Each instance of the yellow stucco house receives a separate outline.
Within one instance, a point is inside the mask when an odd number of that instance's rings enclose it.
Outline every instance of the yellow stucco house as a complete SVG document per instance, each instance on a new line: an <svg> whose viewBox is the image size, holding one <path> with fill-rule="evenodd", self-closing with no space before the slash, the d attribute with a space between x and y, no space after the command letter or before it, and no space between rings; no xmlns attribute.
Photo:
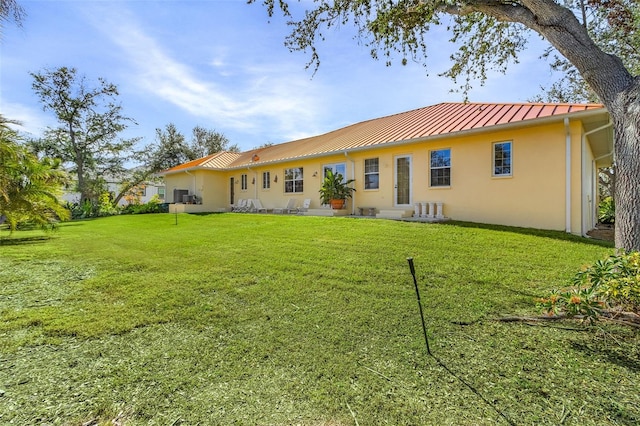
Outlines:
<svg viewBox="0 0 640 426"><path fill-rule="evenodd" d="M305 198L311 200L310 208L303 214L334 215L374 215L378 217L418 218L426 220L446 218L457 220L564 231L583 235L595 226L597 219L597 169L612 164L613 134L608 112L600 104L543 104L444 103L358 123L325 134L240 153L221 152L164 171L167 201L175 203L169 212L228 212L239 199L258 199L266 209L283 208L294 197L300 206ZM341 173L348 179L355 179L356 192L343 211L335 211L320 205L319 190L326 169Z"/></svg>

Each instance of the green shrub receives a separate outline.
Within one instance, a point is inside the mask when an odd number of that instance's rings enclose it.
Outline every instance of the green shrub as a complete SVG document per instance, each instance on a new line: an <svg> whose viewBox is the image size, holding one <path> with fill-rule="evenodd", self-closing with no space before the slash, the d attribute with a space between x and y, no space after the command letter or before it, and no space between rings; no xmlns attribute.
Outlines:
<svg viewBox="0 0 640 426"><path fill-rule="evenodd" d="M597 261L592 265L577 273L572 280L573 285L569 290L562 292L553 292L548 296L538 300L538 307L550 314L565 313L569 316L583 315L591 321L597 320L603 309L615 307L636 312L640 311L640 251L609 256L607 259Z"/></svg>
<svg viewBox="0 0 640 426"><path fill-rule="evenodd" d="M615 221L615 206L613 198L609 196L605 198L600 202L599 206L598 219L601 223L608 224L613 224Z"/></svg>
<svg viewBox="0 0 640 426"><path fill-rule="evenodd" d="M98 198L97 202L86 200L82 203L67 203L66 208L71 211L71 215L72 219L79 219L112 216L120 213L120 208L113 206L112 195L108 192L103 192Z"/></svg>
<svg viewBox="0 0 640 426"><path fill-rule="evenodd" d="M564 313L569 317L573 317L581 315L588 319L590 322L594 322L601 313L605 305L596 291L592 288L584 288L579 287L572 288L563 292L552 292L549 296L539 299L537 304L542 310L551 315Z"/></svg>
<svg viewBox="0 0 640 426"><path fill-rule="evenodd" d="M116 215L120 213L120 208L113 205L113 201L112 194L106 191L101 193L98 200L98 205L97 216L101 217L106 216L111 216Z"/></svg>
<svg viewBox="0 0 640 426"><path fill-rule="evenodd" d="M632 253L615 256L609 258L605 267L608 272L601 278L598 287L599 292L605 300L608 300L629 310L636 311L640 310L640 252L632 252ZM596 275L593 272L592 276Z"/></svg>
<svg viewBox="0 0 640 426"><path fill-rule="evenodd" d="M125 207L122 211L123 214L136 214L159 213L164 212L163 205L161 201L157 195L154 195L150 200L150 201L144 204L130 204Z"/></svg>

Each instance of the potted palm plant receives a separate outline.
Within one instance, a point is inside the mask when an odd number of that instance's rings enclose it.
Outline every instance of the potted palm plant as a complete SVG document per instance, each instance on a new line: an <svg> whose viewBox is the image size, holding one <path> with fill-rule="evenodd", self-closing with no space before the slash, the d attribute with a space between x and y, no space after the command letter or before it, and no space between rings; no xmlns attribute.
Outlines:
<svg viewBox="0 0 640 426"><path fill-rule="evenodd" d="M352 179L345 181L341 173L335 173L331 170L326 170L324 179L320 190L319 190L321 202L323 204L330 204L332 209L343 209L347 198L351 198L355 188L348 186L356 180Z"/></svg>

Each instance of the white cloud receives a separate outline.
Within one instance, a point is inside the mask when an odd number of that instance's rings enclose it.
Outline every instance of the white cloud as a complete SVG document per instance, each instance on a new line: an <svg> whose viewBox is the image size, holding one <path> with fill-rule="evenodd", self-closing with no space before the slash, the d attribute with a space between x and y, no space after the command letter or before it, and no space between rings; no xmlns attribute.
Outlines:
<svg viewBox="0 0 640 426"><path fill-rule="evenodd" d="M430 40L429 77L421 66L412 62L404 68L396 60L390 69L370 58L369 49L356 43L351 37L354 31L350 25L332 29L326 41L318 45L323 64L315 75L304 69L309 53L289 52L282 44L289 29L283 19L268 19L261 5L248 6L243 2L196 2L188 6L180 2L141 2L137 1L99 2L35 2L25 34L7 33L10 43L3 47L3 103L1 112L8 117L22 120L32 133L39 134L51 119L51 113L41 111L30 89L31 80L27 73L43 67L74 66L83 74L102 76L118 84L125 114L136 119L139 125L128 129L130 135L153 139L155 129L172 122L183 132L195 125L210 127L222 132L243 149L269 142L276 143L322 133L357 122L445 101L461 101L463 95L449 92L454 84L436 75L447 68L451 46L444 28L439 29ZM521 101L534 94L538 86L552 79L533 51L521 54L521 64L511 67L507 76L492 74L486 86L475 88L470 94L473 101ZM51 20L52 13L65 19Z"/></svg>
<svg viewBox="0 0 640 426"><path fill-rule="evenodd" d="M44 130L48 127L52 127L56 125L51 116L40 109L35 109L24 104L6 102L2 102L2 115L7 119L20 122L22 125L12 125L12 127L21 132L29 134L33 136L38 137L42 135Z"/></svg>
<svg viewBox="0 0 640 426"><path fill-rule="evenodd" d="M145 32L141 23L127 11L111 9L93 23L120 48L133 70L129 75L128 86L134 83L140 89L176 106L194 117L215 120L225 128L250 133L260 134L265 123L273 130L282 134L277 142L293 138L308 135L317 128L319 96L319 84L310 85L310 75L301 71L301 64L272 63L266 66L246 65L231 53L226 46L213 47L217 56L208 62L211 74L206 77L198 76L206 73L188 64L181 63L156 39ZM301 134L299 129L306 129L307 133ZM236 54L241 60L243 55ZM250 57L243 62L250 62Z"/></svg>

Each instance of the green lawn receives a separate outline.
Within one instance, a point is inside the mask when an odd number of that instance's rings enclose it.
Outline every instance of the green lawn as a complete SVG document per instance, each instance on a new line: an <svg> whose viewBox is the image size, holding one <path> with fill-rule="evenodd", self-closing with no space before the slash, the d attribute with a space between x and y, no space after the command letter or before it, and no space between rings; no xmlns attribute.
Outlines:
<svg viewBox="0 0 640 426"><path fill-rule="evenodd" d="M573 322L534 325L494 321L502 315L537 315L533 299L566 284L579 267L613 253L611 246L556 233L463 224L425 224L363 219L238 214L178 215L164 214L116 217L68 223L52 234L1 231L0 249L0 424L59 424L192 425L508 425L588 425L633 424L640 422L640 339L637 331L601 323L592 328ZM426 354L413 283L405 258L414 257L432 351L447 368Z"/></svg>

